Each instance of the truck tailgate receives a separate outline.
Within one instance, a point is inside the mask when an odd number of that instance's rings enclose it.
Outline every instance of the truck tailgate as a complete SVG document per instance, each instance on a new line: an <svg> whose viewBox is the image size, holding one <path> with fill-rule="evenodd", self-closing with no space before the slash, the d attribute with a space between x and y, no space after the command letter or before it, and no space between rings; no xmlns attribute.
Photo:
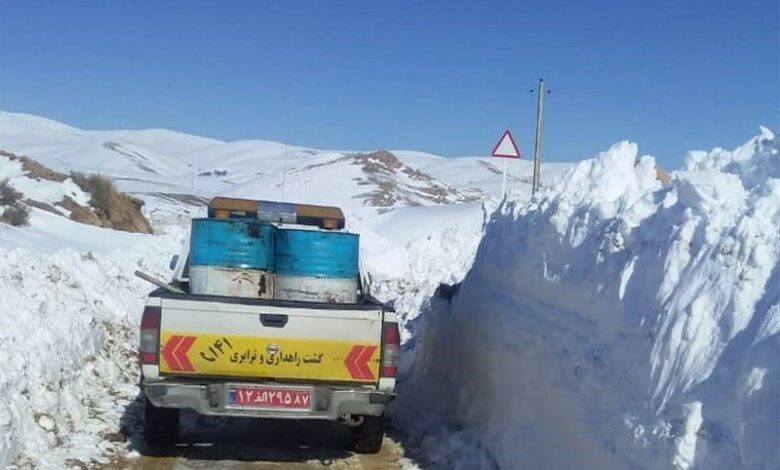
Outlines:
<svg viewBox="0 0 780 470"><path fill-rule="evenodd" d="M379 374L383 313L382 307L292 303L271 305L212 298L208 300L163 297L161 307L160 357L160 374L164 376L188 376L255 379L284 379L316 381L377 383Z"/></svg>

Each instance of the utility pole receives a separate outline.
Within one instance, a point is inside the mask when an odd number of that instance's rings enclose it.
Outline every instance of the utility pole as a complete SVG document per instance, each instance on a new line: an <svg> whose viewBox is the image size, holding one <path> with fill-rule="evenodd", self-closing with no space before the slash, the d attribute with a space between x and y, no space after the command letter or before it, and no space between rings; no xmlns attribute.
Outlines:
<svg viewBox="0 0 780 470"><path fill-rule="evenodd" d="M545 95L543 79L539 79L537 102L537 117L536 134L534 156L533 176L532 185L532 194L535 194L539 188L541 157L541 147L543 118L544 96Z"/></svg>

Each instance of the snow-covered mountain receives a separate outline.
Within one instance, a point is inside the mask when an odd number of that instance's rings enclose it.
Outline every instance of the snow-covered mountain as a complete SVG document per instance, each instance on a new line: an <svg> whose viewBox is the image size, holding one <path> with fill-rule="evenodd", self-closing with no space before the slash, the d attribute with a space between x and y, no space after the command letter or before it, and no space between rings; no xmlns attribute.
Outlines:
<svg viewBox="0 0 780 470"><path fill-rule="evenodd" d="M421 152L361 150L325 150L306 148L259 140L227 142L164 130L95 131L83 130L41 117L18 113L0 112L0 148L17 154L27 155L56 170L65 171L100 172L112 176L123 190L141 193L192 193L209 196L218 194L297 202L314 202L350 207L391 207L468 202L499 194L501 182L501 162L485 157L447 158ZM522 160L510 162L508 172L508 188L527 195L530 189L531 162ZM543 179L547 180L565 169L567 164L546 164Z"/></svg>

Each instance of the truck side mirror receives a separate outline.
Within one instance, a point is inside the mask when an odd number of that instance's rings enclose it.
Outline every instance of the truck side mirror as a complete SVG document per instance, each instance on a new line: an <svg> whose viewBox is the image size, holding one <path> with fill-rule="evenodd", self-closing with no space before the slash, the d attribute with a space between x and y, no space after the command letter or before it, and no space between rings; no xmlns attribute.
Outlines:
<svg viewBox="0 0 780 470"><path fill-rule="evenodd" d="M169 264L169 268L170 270L174 270L177 264L179 257L179 255L173 255L171 259Z"/></svg>

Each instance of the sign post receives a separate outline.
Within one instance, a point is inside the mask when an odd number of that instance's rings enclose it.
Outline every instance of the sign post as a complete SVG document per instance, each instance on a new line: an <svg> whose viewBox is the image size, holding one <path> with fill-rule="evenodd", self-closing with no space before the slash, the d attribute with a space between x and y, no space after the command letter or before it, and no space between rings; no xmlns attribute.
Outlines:
<svg viewBox="0 0 780 470"><path fill-rule="evenodd" d="M492 152L492 157L497 157L504 158L502 184L502 193L501 198L505 198L506 188L506 181L507 159L513 158L518 159L521 157L520 152L509 130L505 130Z"/></svg>

